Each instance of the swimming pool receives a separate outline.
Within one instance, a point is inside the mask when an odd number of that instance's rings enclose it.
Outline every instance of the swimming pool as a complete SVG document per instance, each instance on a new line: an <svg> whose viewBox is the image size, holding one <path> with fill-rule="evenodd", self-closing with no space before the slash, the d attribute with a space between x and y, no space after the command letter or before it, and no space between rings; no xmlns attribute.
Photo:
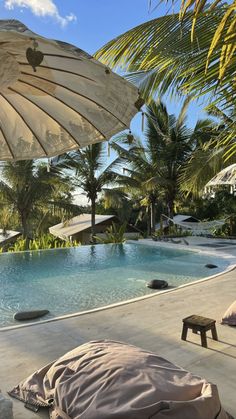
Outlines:
<svg viewBox="0 0 236 419"><path fill-rule="evenodd" d="M156 292L146 287L146 282L152 279L163 279L168 281L169 285L174 287L200 279L219 272L226 268L227 262L223 259L212 256L183 250L171 249L133 243L135 244L84 246L74 248L49 250L0 254L0 327L21 324L13 320L13 314L20 310L24 311L32 309L47 309L51 312L44 319L86 310L103 306ZM218 269L210 270L205 267L205 263L214 263L218 265Z"/></svg>

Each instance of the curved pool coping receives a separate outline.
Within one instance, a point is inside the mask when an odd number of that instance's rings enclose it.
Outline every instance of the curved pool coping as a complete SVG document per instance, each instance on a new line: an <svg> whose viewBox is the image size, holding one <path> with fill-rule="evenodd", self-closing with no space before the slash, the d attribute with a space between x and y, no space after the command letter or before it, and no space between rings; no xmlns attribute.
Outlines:
<svg viewBox="0 0 236 419"><path fill-rule="evenodd" d="M94 313L111 309L117 307L134 303L136 302L163 295L168 293L175 292L183 288L189 287L211 280L215 279L236 269L236 263L231 263L235 261L235 257L231 254L229 254L211 249L201 249L190 246L186 249L183 245L178 247L179 250L183 250L206 254L214 255L223 259L228 259L229 264L225 270L216 274L185 284L180 285L180 286L168 289L160 290L151 294L146 295L119 302L104 306L99 307L92 309L50 318L45 320L41 320L33 322L29 322L22 324L3 327L0 328L0 332L4 332L12 330L44 324L86 315ZM144 243L140 240L139 244L151 245L152 246L159 245L157 246L163 247L176 248L176 244L166 243L146 242Z"/></svg>

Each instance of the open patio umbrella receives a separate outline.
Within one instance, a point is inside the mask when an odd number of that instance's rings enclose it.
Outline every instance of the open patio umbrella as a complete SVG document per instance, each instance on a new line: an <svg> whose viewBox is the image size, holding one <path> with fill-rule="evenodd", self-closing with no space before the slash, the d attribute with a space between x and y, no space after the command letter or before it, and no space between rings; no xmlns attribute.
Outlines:
<svg viewBox="0 0 236 419"><path fill-rule="evenodd" d="M80 49L64 42L47 39L35 34L19 21L13 20L1 20L0 25L0 160L20 160L54 156L90 144L108 139L118 132L129 127L130 121L142 104L136 87L113 72L108 68Z"/></svg>
<svg viewBox="0 0 236 419"><path fill-rule="evenodd" d="M230 193L236 193L236 164L232 164L219 172L205 185L205 192L208 193L214 192L217 187L220 186L228 186L230 190Z"/></svg>

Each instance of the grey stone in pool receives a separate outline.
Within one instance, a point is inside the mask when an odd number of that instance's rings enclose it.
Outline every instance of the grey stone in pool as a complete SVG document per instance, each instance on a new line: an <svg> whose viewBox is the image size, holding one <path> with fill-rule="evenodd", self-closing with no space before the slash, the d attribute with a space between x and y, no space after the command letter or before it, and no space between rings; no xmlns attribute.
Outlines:
<svg viewBox="0 0 236 419"><path fill-rule="evenodd" d="M167 281L155 279L153 280L152 280L145 285L148 287L154 289L163 289L168 287L168 285Z"/></svg>
<svg viewBox="0 0 236 419"><path fill-rule="evenodd" d="M49 310L33 310L29 311L21 311L14 314L14 319L20 321L33 319L44 316L45 315L49 313Z"/></svg>
<svg viewBox="0 0 236 419"><path fill-rule="evenodd" d="M217 268L218 268L218 266L213 264L209 264L211 263L207 264L204 266L210 269Z"/></svg>

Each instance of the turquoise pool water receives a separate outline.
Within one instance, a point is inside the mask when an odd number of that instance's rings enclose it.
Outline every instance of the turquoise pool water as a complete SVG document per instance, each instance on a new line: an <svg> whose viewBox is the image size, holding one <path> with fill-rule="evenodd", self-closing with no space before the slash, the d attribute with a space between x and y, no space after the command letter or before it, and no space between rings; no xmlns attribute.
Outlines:
<svg viewBox="0 0 236 419"><path fill-rule="evenodd" d="M60 249L44 251L26 252L0 255L0 326L21 324L13 320L13 315L16 311L33 309L37 308L50 310L50 314L43 319L99 307L156 292L146 287L146 282L152 279L163 279L168 281L169 285L174 287L200 279L219 272L225 269L227 265L226 260L211 256L185 251L138 244L84 246L70 249ZM208 269L203 266L207 263L214 263L218 265L217 269Z"/></svg>

